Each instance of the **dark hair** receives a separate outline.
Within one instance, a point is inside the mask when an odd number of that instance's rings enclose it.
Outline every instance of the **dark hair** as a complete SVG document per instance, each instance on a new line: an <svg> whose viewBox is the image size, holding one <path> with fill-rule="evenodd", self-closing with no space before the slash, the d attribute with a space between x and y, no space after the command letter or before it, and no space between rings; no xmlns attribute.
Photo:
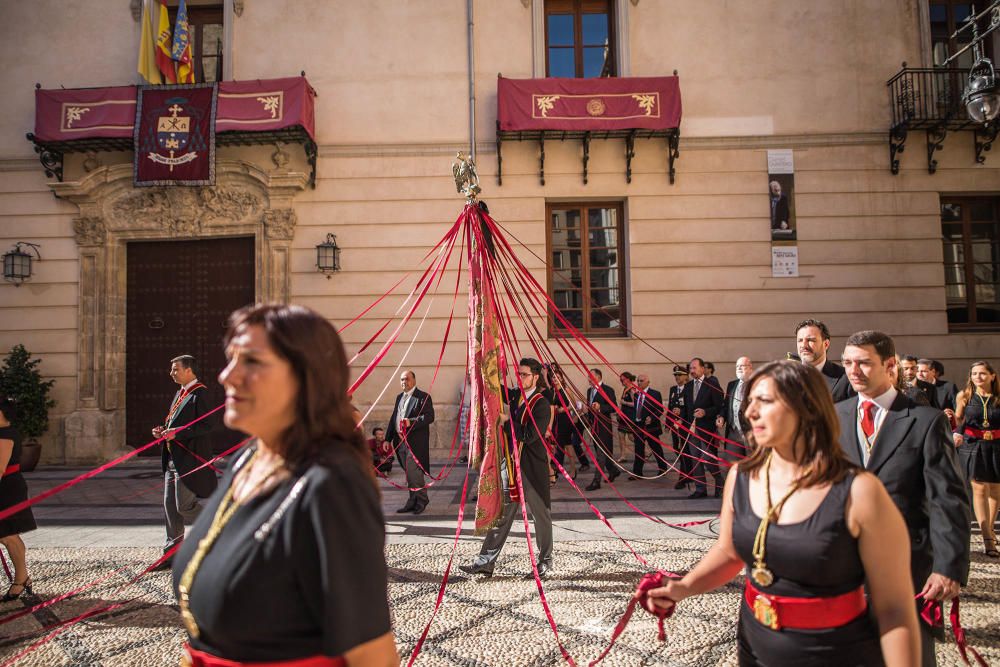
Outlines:
<svg viewBox="0 0 1000 667"><path fill-rule="evenodd" d="M705 366L705 362L703 358L698 357L694 357L690 360L693 362L694 361L698 361L701 366ZM690 363L688 366L690 367Z"/></svg>
<svg viewBox="0 0 1000 667"><path fill-rule="evenodd" d="M766 364L752 375L743 395L749 397L757 383L765 377L773 380L778 398L798 416L799 422L793 441L795 445L794 453L801 465L810 468L810 472L803 478L802 487L839 482L848 472L858 468L847 457L838 442L840 433L839 421L830 392L823 375L811 365L788 360L780 360ZM751 473L761 468L767 459L769 451L756 445L751 429L745 429L751 454L738 465L741 472ZM741 421L746 422L745 414L751 402L745 399L740 414ZM805 450L799 452L800 439Z"/></svg>
<svg viewBox="0 0 1000 667"><path fill-rule="evenodd" d="M628 371L624 371L620 374L620 378L623 377L629 380L630 381L635 382L636 380L636 375L635 375Z"/></svg>
<svg viewBox="0 0 1000 667"><path fill-rule="evenodd" d="M7 396L0 396L0 412L2 412L5 419L9 422L13 423L17 419L18 413L17 406L13 399Z"/></svg>
<svg viewBox="0 0 1000 667"><path fill-rule="evenodd" d="M845 347L850 346L858 347L872 345L882 361L895 357L895 347L893 339L885 333L875 330L864 330L855 333L850 336L845 343Z"/></svg>
<svg viewBox="0 0 1000 667"><path fill-rule="evenodd" d="M518 366L527 366L532 373L538 376L536 384L536 389L544 389L548 387L542 365L537 359L525 357L518 362Z"/></svg>
<svg viewBox="0 0 1000 667"><path fill-rule="evenodd" d="M231 315L224 342L227 346L234 336L251 326L260 326L265 330L270 345L277 355L289 363L298 386L293 422L281 436L278 446L288 468L294 470L316 463L330 465L336 449L346 449L355 457L374 483L374 474L370 464L370 454L352 415L353 409L348 393L349 369L343 344L335 328L324 318L312 310L301 306L278 304L263 304L242 308Z"/></svg>
<svg viewBox="0 0 1000 667"><path fill-rule="evenodd" d="M198 375L198 365L194 356L185 354L186 355L181 355L171 359L171 364L178 363L182 368L191 369L194 374Z"/></svg>
<svg viewBox="0 0 1000 667"><path fill-rule="evenodd" d="M931 363L933 367L939 378L943 376L945 372L944 366L941 362L936 360L932 360Z"/></svg>
<svg viewBox="0 0 1000 667"><path fill-rule="evenodd" d="M911 362L918 363L918 358L912 355L903 355L900 357L900 361L906 361Z"/></svg>
<svg viewBox="0 0 1000 667"><path fill-rule="evenodd" d="M590 370L590 373L598 378L603 379L603 375L599 368L594 368Z"/></svg>
<svg viewBox="0 0 1000 667"><path fill-rule="evenodd" d="M713 375L715 371L715 367L714 363L706 361L703 365L708 369L712 371Z"/></svg>
<svg viewBox="0 0 1000 667"><path fill-rule="evenodd" d="M385 428L384 428L380 426L377 426L373 428L372 432L371 432L373 436L379 431L385 431Z"/></svg>
<svg viewBox="0 0 1000 667"><path fill-rule="evenodd" d="M794 333L797 334L803 327L815 327L819 329L823 340L830 340L831 336L828 328L826 324L819 320L810 318L802 321L796 326Z"/></svg>

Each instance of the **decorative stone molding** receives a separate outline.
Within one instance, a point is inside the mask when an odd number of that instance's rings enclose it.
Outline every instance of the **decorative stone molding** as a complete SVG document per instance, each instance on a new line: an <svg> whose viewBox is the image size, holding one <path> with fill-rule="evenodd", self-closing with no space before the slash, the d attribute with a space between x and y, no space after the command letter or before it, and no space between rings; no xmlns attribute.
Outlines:
<svg viewBox="0 0 1000 667"><path fill-rule="evenodd" d="M242 17L244 10L244 0L233 0L233 10L234 14L238 17Z"/></svg>
<svg viewBox="0 0 1000 667"><path fill-rule="evenodd" d="M106 242L107 231L104 219L100 217L80 217L73 220L74 230L77 244L81 246L89 246L102 245Z"/></svg>
<svg viewBox="0 0 1000 667"><path fill-rule="evenodd" d="M142 12L142 0L130 0L130 9L132 17L135 22L139 22L141 18Z"/></svg>
<svg viewBox="0 0 1000 667"><path fill-rule="evenodd" d="M172 187L134 188L132 164L126 163L97 167L76 181L48 183L56 197L75 203L80 212L73 222L80 260L78 327L77 410L65 418L66 463L103 461L123 449L125 441L125 377L127 242L137 240L173 240L241 235L255 237L255 298L260 301L288 301L290 293L290 250L298 217L292 207L295 195L306 188L309 176L300 172L268 172L253 164L233 159L217 159L215 187Z"/></svg>

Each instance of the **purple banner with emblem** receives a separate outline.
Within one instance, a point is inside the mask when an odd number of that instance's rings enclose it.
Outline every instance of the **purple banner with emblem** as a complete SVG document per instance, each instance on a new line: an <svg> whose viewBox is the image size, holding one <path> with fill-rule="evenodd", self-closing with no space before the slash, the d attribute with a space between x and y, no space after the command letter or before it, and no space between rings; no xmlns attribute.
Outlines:
<svg viewBox="0 0 1000 667"><path fill-rule="evenodd" d="M134 185L139 186L166 185L215 185L215 127L217 100L217 84L195 84L186 85L143 87L139 89L136 108L135 129Z"/></svg>

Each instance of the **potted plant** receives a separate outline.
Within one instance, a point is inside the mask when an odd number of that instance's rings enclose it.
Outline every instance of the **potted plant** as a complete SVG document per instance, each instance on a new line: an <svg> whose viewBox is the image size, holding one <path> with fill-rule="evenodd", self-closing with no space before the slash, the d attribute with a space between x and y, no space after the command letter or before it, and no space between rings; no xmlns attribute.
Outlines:
<svg viewBox="0 0 1000 667"><path fill-rule="evenodd" d="M15 425L25 439L22 449L20 463L22 471L32 471L37 464L40 454L40 444L37 439L47 431L49 424L48 410L55 406L55 401L49 397L54 380L43 381L42 376L37 367L41 363L41 359L32 359L30 353L19 343L7 355L0 370L0 393L14 400L18 413Z"/></svg>

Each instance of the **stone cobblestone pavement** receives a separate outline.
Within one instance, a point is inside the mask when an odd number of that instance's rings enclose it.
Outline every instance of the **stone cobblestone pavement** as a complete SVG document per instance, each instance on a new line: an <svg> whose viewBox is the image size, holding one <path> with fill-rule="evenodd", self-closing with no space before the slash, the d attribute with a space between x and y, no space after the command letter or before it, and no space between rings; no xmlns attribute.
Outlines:
<svg viewBox="0 0 1000 667"><path fill-rule="evenodd" d="M44 635L43 628L103 606L126 602L114 610L88 618L19 660L17 665L104 667L177 665L184 635L167 573L151 573L133 586L124 586L159 555L163 534L158 461L130 461L36 507L40 529L25 536L35 591L32 597L0 605L0 618L116 572L95 588L0 627L0 666ZM518 519L492 580L468 578L455 567L473 559L481 542L471 534L471 506L466 506L466 518L444 600L416 664L420 666L544 666L564 663L545 617L534 581L523 578L531 571L521 524ZM553 489L556 576L543 584L562 642L578 664L585 665L603 650L644 568L590 511L564 480ZM418 517L393 512L404 502L406 493L382 482L394 629L404 665L430 616L453 543L464 469L432 487L429 511ZM685 603L667 626L667 642L657 642L655 619L639 610L603 665L735 665L735 624L740 582ZM655 567L681 571L693 565L711 545L711 523L682 532L638 516L608 486L588 495L618 530ZM969 640L993 664L1000 666L1000 562L983 557L981 540L975 535L971 582L963 597L962 614ZM673 491L674 477L660 480L618 483L618 489L645 512L675 523L712 516L718 511L718 500L686 500L686 490ZM27 477L33 495L84 472L81 468L47 468ZM940 665L961 665L956 647L945 643L938 647ZM397 468L390 478L398 484L403 481Z"/></svg>

